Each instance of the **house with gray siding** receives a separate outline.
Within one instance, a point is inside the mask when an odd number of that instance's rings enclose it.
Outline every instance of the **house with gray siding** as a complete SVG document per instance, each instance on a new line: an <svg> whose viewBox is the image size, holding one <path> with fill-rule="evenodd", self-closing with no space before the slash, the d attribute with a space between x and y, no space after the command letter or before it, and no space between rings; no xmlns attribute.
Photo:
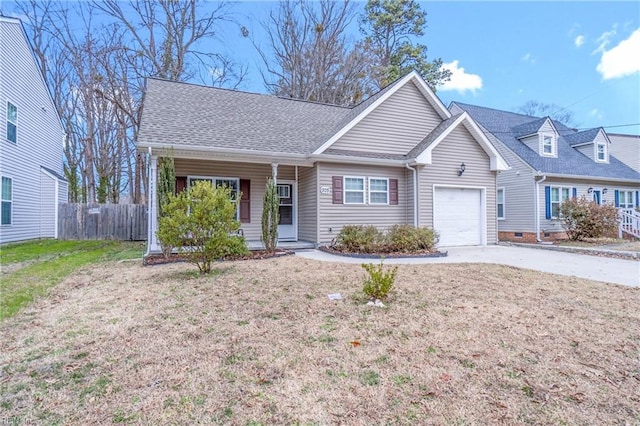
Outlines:
<svg viewBox="0 0 640 426"><path fill-rule="evenodd" d="M67 183L63 176L63 149L64 133L61 122L21 21L17 19L0 16L0 62L2 69L0 73L0 174L1 181L0 243L4 243L32 239L57 237L58 204L67 201Z"/></svg>
<svg viewBox="0 0 640 426"><path fill-rule="evenodd" d="M508 162L511 169L499 172L497 180L497 200L498 234L500 240L528 242L548 241L566 237L559 219L560 203L569 198L583 196L599 204L609 203L619 208L627 224L622 230L633 236L639 236L637 208L640 202L640 174L638 168L632 168L638 162L637 142L634 159L632 148L614 149L614 144L618 144L616 137L599 128L577 131L547 117L536 117L457 102L453 102L449 108L452 114L467 113L477 122L487 137Z"/></svg>
<svg viewBox="0 0 640 426"><path fill-rule="evenodd" d="M508 164L468 113L451 113L417 73L410 73L358 105L350 108L149 78L146 88L137 148L150 156L150 196L148 253L158 252L156 183L158 158L173 153L177 191L181 190L198 180L207 180L216 185L229 185L233 191L242 193L236 213L248 241L260 241L262 204L267 178L276 179L280 200L279 242L307 242L316 246L330 243L345 225L373 225L384 229L398 223L433 228L440 233L440 246L495 244L497 239L496 194L498 172L509 170Z"/></svg>

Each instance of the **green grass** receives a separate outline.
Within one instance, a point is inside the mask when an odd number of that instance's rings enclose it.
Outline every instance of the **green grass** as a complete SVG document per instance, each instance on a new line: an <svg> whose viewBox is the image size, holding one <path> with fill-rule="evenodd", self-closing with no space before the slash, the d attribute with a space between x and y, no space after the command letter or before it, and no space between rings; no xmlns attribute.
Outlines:
<svg viewBox="0 0 640 426"><path fill-rule="evenodd" d="M46 291L80 268L89 264L135 258L141 258L143 251L143 243L136 242L102 241L72 241L38 240L29 242L0 246L0 265L3 269L11 264L20 263L27 263L12 273L6 274L0 282L0 321L12 316L32 302L37 297L46 293Z"/></svg>

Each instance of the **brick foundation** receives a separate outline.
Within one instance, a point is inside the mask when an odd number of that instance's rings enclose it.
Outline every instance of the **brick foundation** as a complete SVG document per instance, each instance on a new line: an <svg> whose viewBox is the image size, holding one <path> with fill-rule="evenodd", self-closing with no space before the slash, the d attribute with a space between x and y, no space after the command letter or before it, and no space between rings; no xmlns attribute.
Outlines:
<svg viewBox="0 0 640 426"><path fill-rule="evenodd" d="M533 244L537 243L536 236L536 232L520 232L522 233L508 231L510 232L498 231L498 237L499 241L507 241ZM551 242L559 240L563 240L567 239L567 234L563 231L559 232L553 232L549 233L541 232L540 235L542 241Z"/></svg>

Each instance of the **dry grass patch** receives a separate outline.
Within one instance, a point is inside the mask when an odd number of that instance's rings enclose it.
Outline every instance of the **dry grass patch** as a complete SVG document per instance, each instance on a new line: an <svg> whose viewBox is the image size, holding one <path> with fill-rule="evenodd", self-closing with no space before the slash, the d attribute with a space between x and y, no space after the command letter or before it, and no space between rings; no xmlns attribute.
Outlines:
<svg viewBox="0 0 640 426"><path fill-rule="evenodd" d="M200 277L192 266L181 264L145 267L129 264L99 266L65 280L51 294L2 324L0 416L24 423L106 424L113 423L173 424L216 423L240 425L283 424L632 424L640 422L640 290L500 266L486 265L400 265L395 288L386 308L366 307L360 292L364 273L359 265L321 263L292 256L278 259L222 263L212 276ZM346 298L341 301L328 301L327 294L339 292Z"/></svg>

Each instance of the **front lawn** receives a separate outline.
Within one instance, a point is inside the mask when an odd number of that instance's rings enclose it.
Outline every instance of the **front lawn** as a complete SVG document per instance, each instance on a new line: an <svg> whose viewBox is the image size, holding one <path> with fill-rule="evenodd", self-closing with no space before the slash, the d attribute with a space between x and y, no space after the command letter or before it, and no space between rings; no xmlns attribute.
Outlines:
<svg viewBox="0 0 640 426"><path fill-rule="evenodd" d="M47 290L78 269L90 263L132 258L141 258L143 250L143 243L139 243L111 241L63 241L49 239L37 240L0 246L0 266L1 270L0 281L0 321L11 316L30 303L38 296L45 294Z"/></svg>
<svg viewBox="0 0 640 426"><path fill-rule="evenodd" d="M215 273L203 277L189 264L143 267L138 263L108 263L81 270L53 288L50 293L0 325L0 416L20 424L109 424L113 423L270 425L381 424L635 424L640 422L640 309L640 290L508 267L482 264L400 265L396 289L386 308L366 307L359 292L364 274L359 265L325 263L289 256L275 259L219 263ZM342 293L342 301L328 300L329 293Z"/></svg>

